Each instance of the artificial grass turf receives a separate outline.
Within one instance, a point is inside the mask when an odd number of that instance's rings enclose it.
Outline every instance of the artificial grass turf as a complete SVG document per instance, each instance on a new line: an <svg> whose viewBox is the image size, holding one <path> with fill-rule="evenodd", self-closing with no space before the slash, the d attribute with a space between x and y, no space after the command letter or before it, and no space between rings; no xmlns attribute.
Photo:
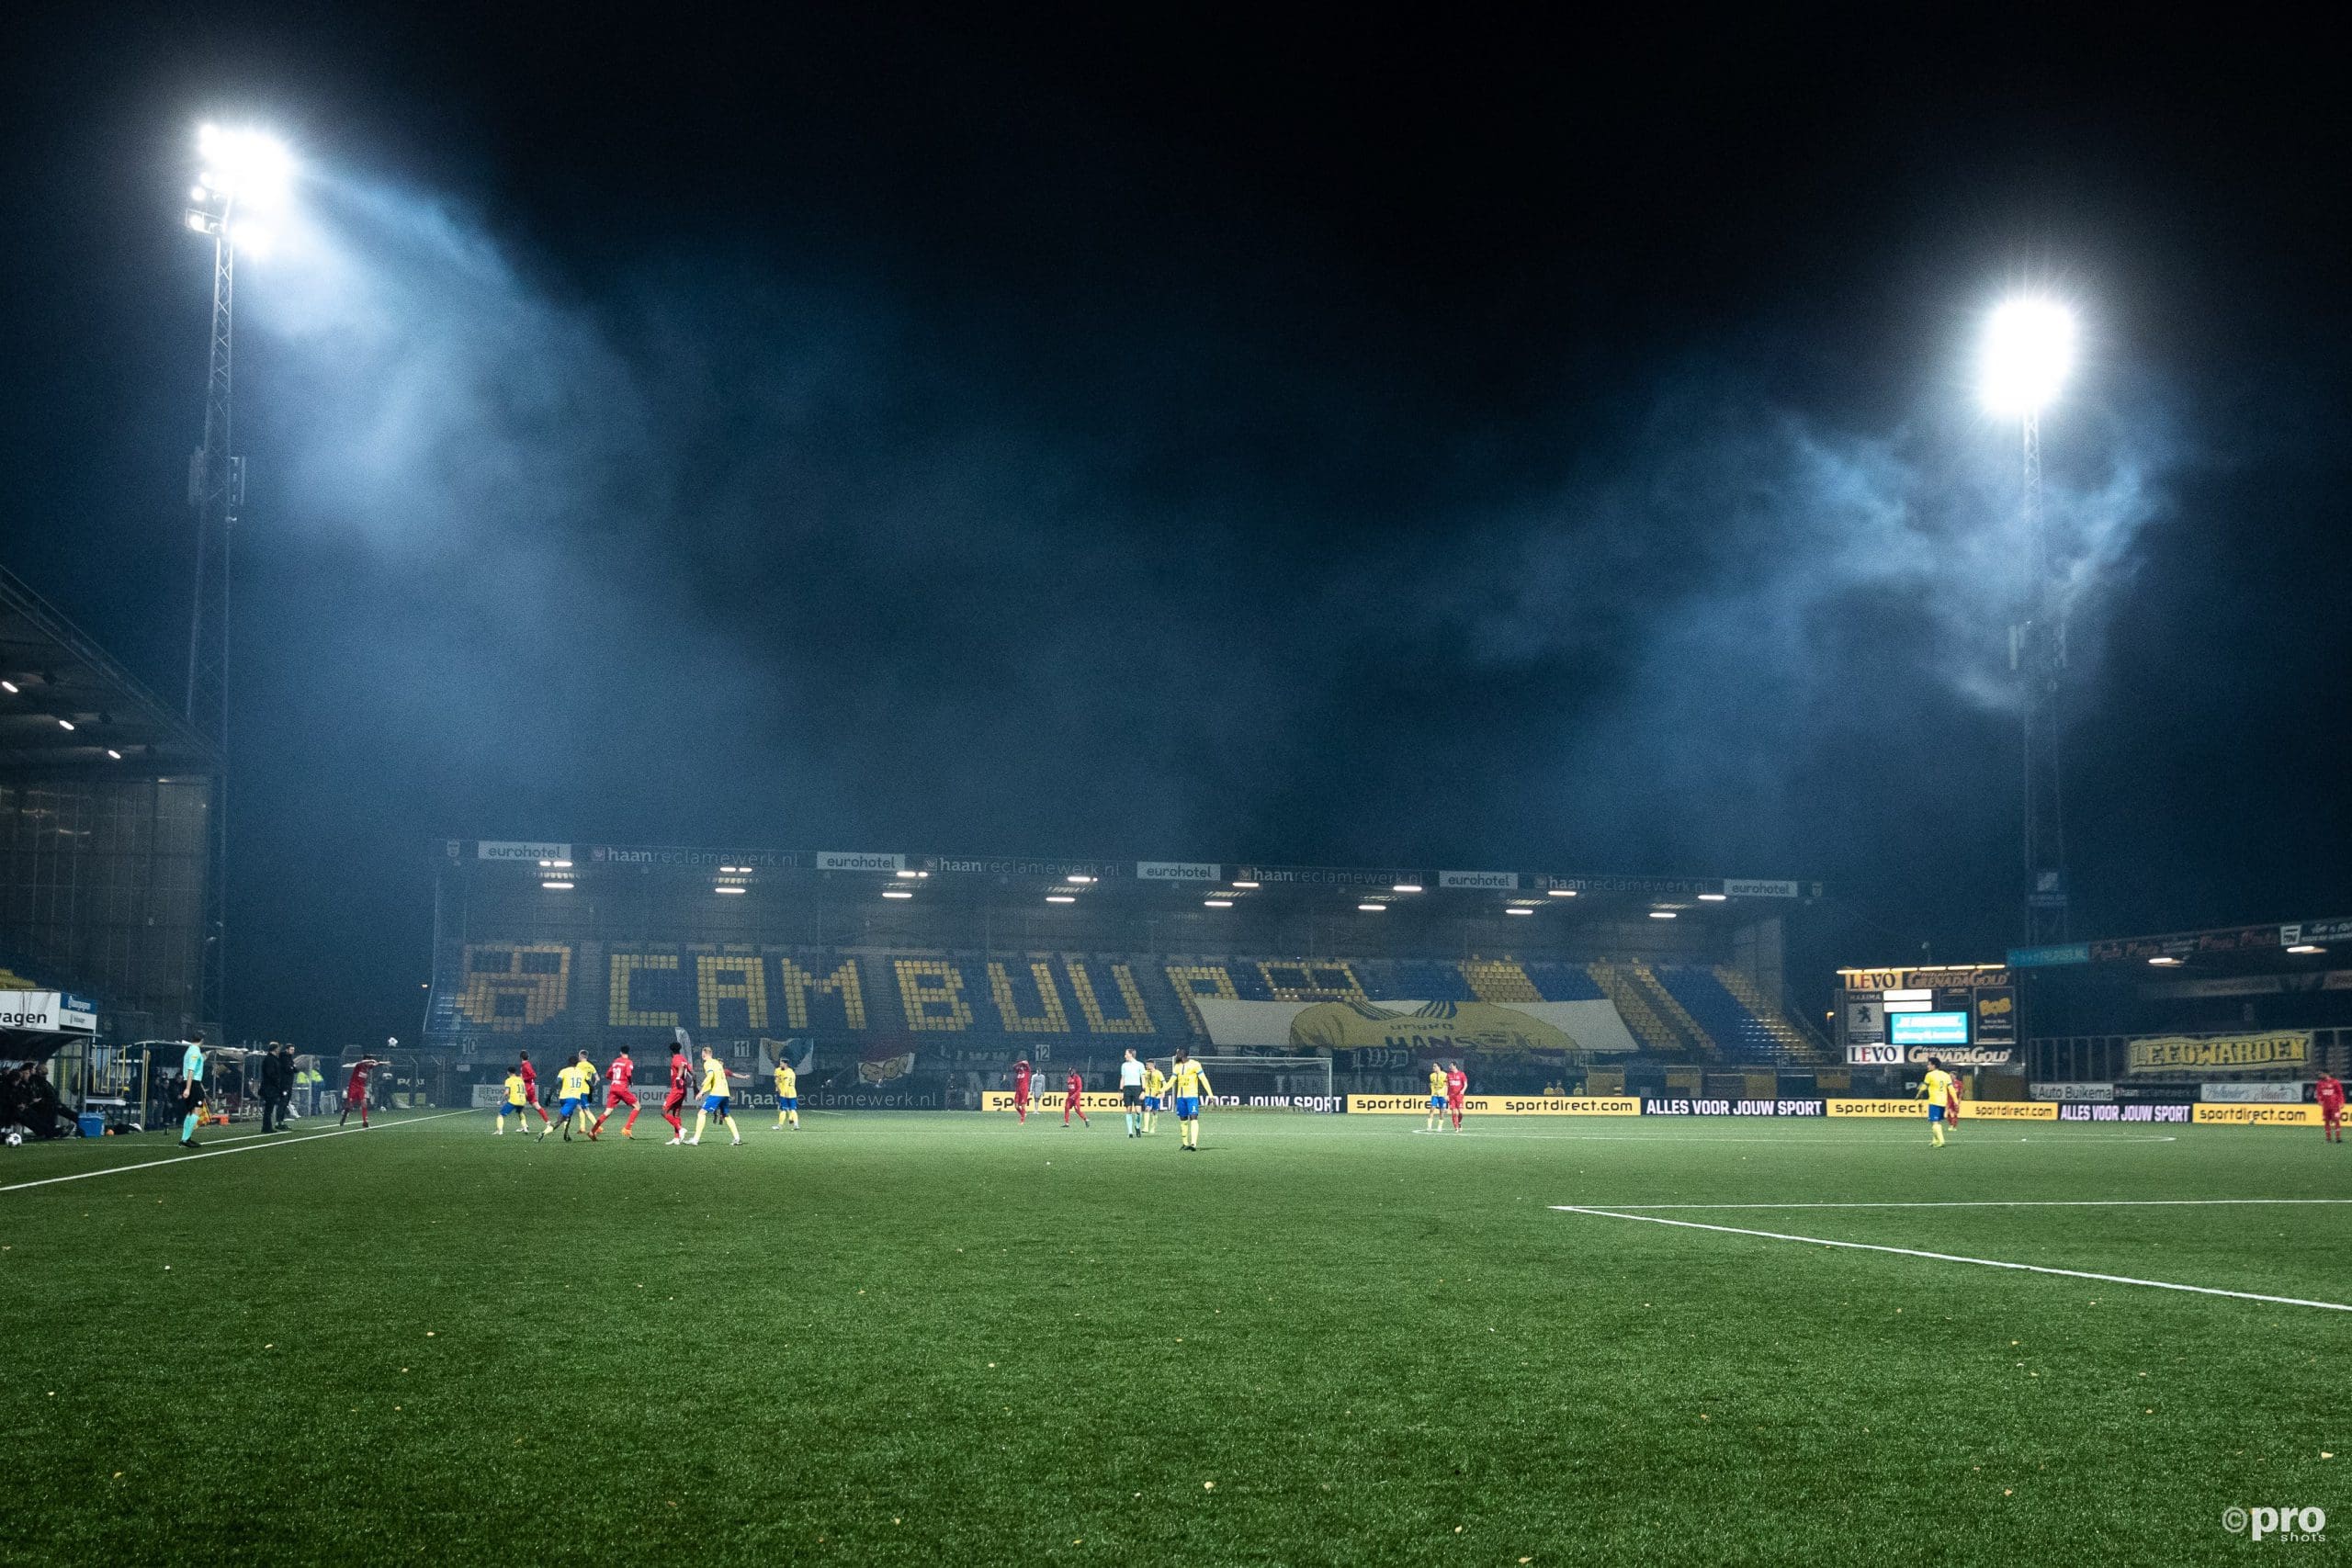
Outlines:
<svg viewBox="0 0 2352 1568"><path fill-rule="evenodd" d="M1462 1136L1418 1134L1419 1119L1212 1115L1200 1156L1179 1156L1172 1121L1152 1140L960 1114L812 1116L798 1134L746 1122L748 1147L518 1142L469 1113L182 1163L158 1138L23 1150L0 1164L0 1185L150 1158L131 1173L0 1193L0 1298L13 1336L9 1560L835 1560L864 1562L2198 1562L2250 1549L2221 1524L2227 1506L2321 1506L2352 1522L2352 1447L2338 1397L2352 1315L1708 1233L1556 1211L1551 1204L2352 1196L2352 1156L2301 1130L1963 1127L1941 1152L1912 1123L1490 1121ZM2351 1206L1678 1212L1718 1224L2331 1301L2352 1301Z"/></svg>

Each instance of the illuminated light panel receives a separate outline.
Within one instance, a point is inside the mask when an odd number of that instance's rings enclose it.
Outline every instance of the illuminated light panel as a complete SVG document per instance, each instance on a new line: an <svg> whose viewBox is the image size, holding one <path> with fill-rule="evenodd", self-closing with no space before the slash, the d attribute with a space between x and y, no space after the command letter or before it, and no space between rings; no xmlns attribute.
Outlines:
<svg viewBox="0 0 2352 1568"><path fill-rule="evenodd" d="M1062 894L1048 894L1046 898L1046 902L1056 904L1074 904L1076 900L1075 895Z"/></svg>
<svg viewBox="0 0 2352 1568"><path fill-rule="evenodd" d="M1204 907L1211 908L1230 908L1234 907L1234 900L1220 898L1204 899Z"/></svg>
<svg viewBox="0 0 2352 1568"><path fill-rule="evenodd" d="M2302 943L2288 947L2286 951L2291 953L2301 954L2317 954L2326 951L2323 945L2312 943Z"/></svg>
<svg viewBox="0 0 2352 1568"><path fill-rule="evenodd" d="M75 730L76 727L71 720L61 718L57 721L62 729L70 732Z"/></svg>
<svg viewBox="0 0 2352 1568"><path fill-rule="evenodd" d="M1510 916L1532 916L1534 912L1533 908L1515 906L1507 908L1503 913Z"/></svg>
<svg viewBox="0 0 2352 1568"><path fill-rule="evenodd" d="M551 890L573 890L575 884L569 880L549 879L541 881L543 889Z"/></svg>
<svg viewBox="0 0 2352 1568"><path fill-rule="evenodd" d="M1257 889L1261 885L1256 881L1250 881L1238 880L1233 883L1233 886L1238 889Z"/></svg>
<svg viewBox="0 0 2352 1568"><path fill-rule="evenodd" d="M915 879L924 874L919 871L908 869L898 869L894 874L898 879Z"/></svg>
<svg viewBox="0 0 2352 1568"><path fill-rule="evenodd" d="M205 165L199 180L205 189L243 203L268 203L282 197L292 181L292 158L281 141L256 130L226 130L208 123L198 129L198 150Z"/></svg>
<svg viewBox="0 0 2352 1568"><path fill-rule="evenodd" d="M886 898L903 900L911 899L915 895L910 890L892 888L883 890L882 897Z"/></svg>
<svg viewBox="0 0 2352 1568"><path fill-rule="evenodd" d="M2074 314L2063 304L2042 296L2024 296L2006 301L1995 310L1986 325L1980 372L1980 395L1986 411L2001 416L2023 416L2036 413L2053 400L2073 367L2076 333Z"/></svg>
<svg viewBox="0 0 2352 1568"><path fill-rule="evenodd" d="M4 691L9 694L19 694L20 689L13 681L0 680L0 691Z"/></svg>
<svg viewBox="0 0 2352 1568"><path fill-rule="evenodd" d="M1697 896L1701 901L1714 902L1726 902L1728 896L1721 893L1702 893Z"/></svg>
<svg viewBox="0 0 2352 1568"><path fill-rule="evenodd" d="M1407 883L1400 883L1392 886L1392 891L1400 894L1418 894L1424 890L1421 885Z"/></svg>
<svg viewBox="0 0 2352 1568"><path fill-rule="evenodd" d="M719 894L740 896L748 892L745 887L739 886L727 886L723 885L715 886L714 892Z"/></svg>
<svg viewBox="0 0 2352 1568"><path fill-rule="evenodd" d="M1574 897L1577 896L1577 890L1574 889L1555 888L1546 890L1548 897Z"/></svg>
<svg viewBox="0 0 2352 1568"><path fill-rule="evenodd" d="M1374 913L1385 912L1387 906L1380 903L1361 903L1355 907L1359 912L1370 912Z"/></svg>
<svg viewBox="0 0 2352 1568"><path fill-rule="evenodd" d="M1648 912L1648 918L1655 919L1674 919L1679 918L1679 912L1672 910L1653 910Z"/></svg>
<svg viewBox="0 0 2352 1568"><path fill-rule="evenodd" d="M2148 963L2156 966L2177 966L2182 964L2183 960L2176 956L2166 955L2159 955L2149 958Z"/></svg>
<svg viewBox="0 0 2352 1568"><path fill-rule="evenodd" d="M1091 875L1073 874L1066 877L1067 882L1073 885L1090 885L1095 882L1096 878Z"/></svg>
<svg viewBox="0 0 2352 1568"><path fill-rule="evenodd" d="M115 749L107 748L107 754L110 759L119 761L122 759L122 754Z"/></svg>

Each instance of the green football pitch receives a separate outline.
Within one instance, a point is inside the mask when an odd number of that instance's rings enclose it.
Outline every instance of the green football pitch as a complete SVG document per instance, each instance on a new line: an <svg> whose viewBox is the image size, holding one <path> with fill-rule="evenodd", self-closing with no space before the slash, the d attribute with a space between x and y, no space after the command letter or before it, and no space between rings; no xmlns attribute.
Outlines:
<svg viewBox="0 0 2352 1568"><path fill-rule="evenodd" d="M220 1135L198 1158L155 1136L15 1150L0 1160L0 1294L8 1337L5 1561L695 1561L1569 1563L2196 1562L2253 1550L2226 1508L2317 1507L2352 1518L2352 1155L2309 1130L1967 1125L1939 1152L1909 1122L1495 1120L1432 1136L1413 1118L1213 1114L1200 1155L1179 1155L1172 1122L1152 1139L978 1115L813 1114L797 1134L747 1120L745 1147L621 1144L492 1138L482 1113L388 1119L365 1134Z"/></svg>

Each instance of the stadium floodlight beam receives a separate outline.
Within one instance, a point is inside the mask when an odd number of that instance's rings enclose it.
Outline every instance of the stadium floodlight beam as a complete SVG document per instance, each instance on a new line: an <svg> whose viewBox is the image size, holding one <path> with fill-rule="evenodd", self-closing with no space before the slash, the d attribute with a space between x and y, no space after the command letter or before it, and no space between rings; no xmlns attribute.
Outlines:
<svg viewBox="0 0 2352 1568"><path fill-rule="evenodd" d="M257 255L266 245L267 231L254 221L281 209L290 192L295 165L286 144L264 131L204 124L197 133L198 165L182 218L187 230L212 240L214 282L203 437L190 462L187 494L197 525L185 706L187 720L214 739L216 762L208 813L204 955L199 976L198 1014L225 1039L227 829L231 543L244 491L244 458L233 452L232 427L235 263L240 252Z"/></svg>
<svg viewBox="0 0 2352 1568"><path fill-rule="evenodd" d="M2041 420L2064 386L2075 360L2077 330L2075 314L2064 303L2042 294L2023 294L2001 302L1987 319L1982 348L1979 393L1987 412L2019 422L2022 472L2020 515L2029 578L2021 618L2010 627L2010 655L2021 689L2022 868L2025 879L2025 941L2029 946L2063 942L2068 927L2061 763L2062 720L2061 688L2066 660L2065 593L2052 572L2043 507Z"/></svg>
<svg viewBox="0 0 2352 1568"><path fill-rule="evenodd" d="M2033 415L2054 400L2072 370L2077 331L2073 312L2058 301L2037 294L2010 299L1996 308L1986 325L1981 367L1980 394L1988 412L2005 418Z"/></svg>

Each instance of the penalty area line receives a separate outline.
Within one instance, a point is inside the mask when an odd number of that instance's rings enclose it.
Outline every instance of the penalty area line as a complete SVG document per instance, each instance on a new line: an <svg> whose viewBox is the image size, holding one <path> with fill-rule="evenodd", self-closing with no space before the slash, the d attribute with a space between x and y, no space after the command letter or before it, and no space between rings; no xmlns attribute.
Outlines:
<svg viewBox="0 0 2352 1568"><path fill-rule="evenodd" d="M170 1155L129 1164L1 1186L2 1193L89 1179L180 1167L200 1160L295 1145L305 1142L353 1134L379 1129L354 1126L308 1134L284 1140L240 1142L238 1146L198 1151L192 1154ZM387 1122L384 1131L471 1112L464 1111L448 1111Z"/></svg>
<svg viewBox="0 0 2352 1568"><path fill-rule="evenodd" d="M2010 1270L2277 1304L2352 1313L2352 1304L2280 1296L1943 1253L1919 1249L1799 1235L1668 1218L1659 1215L1571 1205L1550 1205L1555 1211L1743 1236L1957 1263Z"/></svg>

